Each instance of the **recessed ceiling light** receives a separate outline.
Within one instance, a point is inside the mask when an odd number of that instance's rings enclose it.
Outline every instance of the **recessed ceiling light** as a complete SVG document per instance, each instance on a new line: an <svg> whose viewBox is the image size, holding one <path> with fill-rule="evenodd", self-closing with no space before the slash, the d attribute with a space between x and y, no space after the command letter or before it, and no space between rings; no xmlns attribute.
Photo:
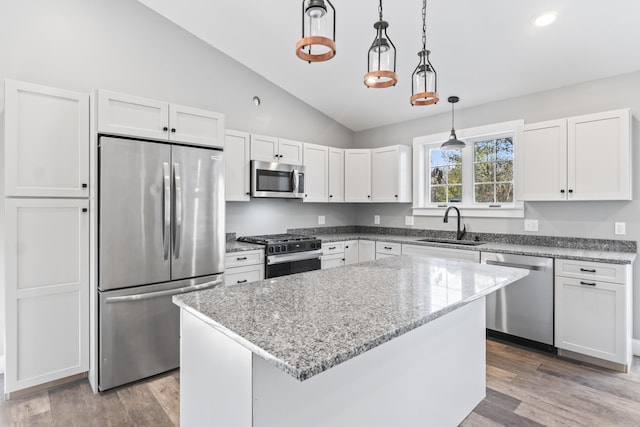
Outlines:
<svg viewBox="0 0 640 427"><path fill-rule="evenodd" d="M535 25L540 27L547 26L554 22L556 20L557 16L557 12L553 11L549 12L545 12L545 13L538 16L534 21Z"/></svg>

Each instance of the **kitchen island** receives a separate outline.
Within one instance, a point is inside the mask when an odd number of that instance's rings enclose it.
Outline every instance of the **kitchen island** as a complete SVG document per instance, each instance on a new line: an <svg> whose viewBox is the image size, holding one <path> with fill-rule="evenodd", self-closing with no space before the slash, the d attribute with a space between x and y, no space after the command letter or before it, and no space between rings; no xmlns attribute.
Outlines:
<svg viewBox="0 0 640 427"><path fill-rule="evenodd" d="M242 285L218 288L175 296L174 301L181 309L181 425L261 426L456 425L485 397L485 296L527 275L525 270L422 257L401 256L334 269L309 272Z"/></svg>

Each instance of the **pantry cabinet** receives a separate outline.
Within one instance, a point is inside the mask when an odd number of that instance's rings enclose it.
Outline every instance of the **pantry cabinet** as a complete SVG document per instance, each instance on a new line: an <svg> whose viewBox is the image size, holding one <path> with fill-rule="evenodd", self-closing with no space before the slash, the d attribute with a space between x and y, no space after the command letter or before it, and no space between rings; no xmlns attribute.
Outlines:
<svg viewBox="0 0 640 427"><path fill-rule="evenodd" d="M403 145L395 145L393 146L371 149L371 201L389 203L408 202L412 202L412 166L411 147Z"/></svg>
<svg viewBox="0 0 640 427"><path fill-rule="evenodd" d="M4 150L5 197L89 197L89 94L80 93L28 83L9 80L5 80L5 129Z"/></svg>
<svg viewBox="0 0 640 427"><path fill-rule="evenodd" d="M631 142L630 109L618 110L572 117L564 119L525 125L519 133L518 138L517 154L518 198L525 201L544 200L631 200Z"/></svg>
<svg viewBox="0 0 640 427"><path fill-rule="evenodd" d="M226 201L250 201L250 133L229 130L225 130L225 148L224 152L225 166L225 197Z"/></svg>
<svg viewBox="0 0 640 427"><path fill-rule="evenodd" d="M255 134L251 134L251 160L271 162L278 162L288 164L303 165L303 143L298 141L294 141L281 138Z"/></svg>
<svg viewBox="0 0 640 427"><path fill-rule="evenodd" d="M304 183L305 187L304 202L329 202L329 148L326 146L304 143L303 150L303 157L305 169L305 178Z"/></svg>
<svg viewBox="0 0 640 427"><path fill-rule="evenodd" d="M371 149L345 149L345 202L371 202Z"/></svg>
<svg viewBox="0 0 640 427"><path fill-rule="evenodd" d="M345 160L344 162L345 153L344 149L329 147L329 169L328 174L329 196L329 203L339 203L345 201L344 194L345 170Z"/></svg>
<svg viewBox="0 0 640 427"><path fill-rule="evenodd" d="M179 142L211 147L223 147L225 122L223 114L201 109L120 93L104 90L98 90L98 133L121 135Z"/></svg>

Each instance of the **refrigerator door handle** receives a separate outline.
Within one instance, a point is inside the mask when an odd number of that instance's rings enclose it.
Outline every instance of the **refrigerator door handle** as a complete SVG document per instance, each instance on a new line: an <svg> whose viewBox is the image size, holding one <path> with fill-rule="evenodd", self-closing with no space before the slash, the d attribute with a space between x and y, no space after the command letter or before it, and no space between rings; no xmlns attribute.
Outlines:
<svg viewBox="0 0 640 427"><path fill-rule="evenodd" d="M181 294L189 292L208 289L223 283L223 279L220 278L213 281L197 285L184 287L176 289L172 289L161 291L131 295L108 298L104 301L108 304L113 303L137 301L161 297Z"/></svg>
<svg viewBox="0 0 640 427"><path fill-rule="evenodd" d="M168 162L163 162L163 183L164 187L163 210L163 248L164 260L168 260L170 248L171 216L171 185L170 166Z"/></svg>
<svg viewBox="0 0 640 427"><path fill-rule="evenodd" d="M182 187L180 169L180 163L174 163L174 174L175 196L175 216L174 257L179 259L180 251L180 247L182 236L183 211L182 196Z"/></svg>

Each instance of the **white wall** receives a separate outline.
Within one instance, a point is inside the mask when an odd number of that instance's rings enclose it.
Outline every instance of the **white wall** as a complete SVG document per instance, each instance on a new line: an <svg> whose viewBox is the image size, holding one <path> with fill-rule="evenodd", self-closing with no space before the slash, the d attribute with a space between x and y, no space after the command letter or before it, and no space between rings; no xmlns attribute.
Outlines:
<svg viewBox="0 0 640 427"><path fill-rule="evenodd" d="M104 88L226 113L228 128L338 147L349 147L353 145L354 133L200 40L133 0L33 0L17 1L2 1L0 17L0 80L8 78L84 92ZM312 205L271 201L230 204L227 215L228 231L253 233L264 229L257 224L263 224L265 231L283 231L289 226L304 227L317 225L317 216ZM346 225L354 222L354 207L330 205L321 209L333 225ZM4 312L0 324L0 360L4 349ZM261 98L263 104L257 109L251 101L254 94ZM0 106L4 105L4 91L0 95ZM0 307L4 308L4 301L0 295Z"/></svg>
<svg viewBox="0 0 640 427"><path fill-rule="evenodd" d="M589 113L629 107L636 117L632 120L633 132L633 151L634 186L633 201L599 202L525 202L525 214L527 219L539 219L539 235L633 240L640 241L640 124L637 117L640 117L640 71L621 76L492 103L468 109L456 109L456 128L460 129L522 118L529 123ZM436 116L356 133L356 146L361 148L398 144L412 145L412 137L445 132L450 129L450 114ZM373 215L381 214L381 226L404 227L404 215L411 215L410 205L374 205L359 207L356 214L356 225L373 225ZM523 219L499 219L467 218L462 210L462 215L468 231L524 234ZM440 217L415 217L415 228L455 230L455 221L445 225ZM636 284L634 288L634 336L640 339L640 285ZM615 221L627 222L627 236L617 236L614 233ZM634 275L640 284L640 261L634 263ZM464 107L464 98L461 97L460 107ZM444 100L450 94L441 94ZM606 150L606 140L602 147Z"/></svg>

